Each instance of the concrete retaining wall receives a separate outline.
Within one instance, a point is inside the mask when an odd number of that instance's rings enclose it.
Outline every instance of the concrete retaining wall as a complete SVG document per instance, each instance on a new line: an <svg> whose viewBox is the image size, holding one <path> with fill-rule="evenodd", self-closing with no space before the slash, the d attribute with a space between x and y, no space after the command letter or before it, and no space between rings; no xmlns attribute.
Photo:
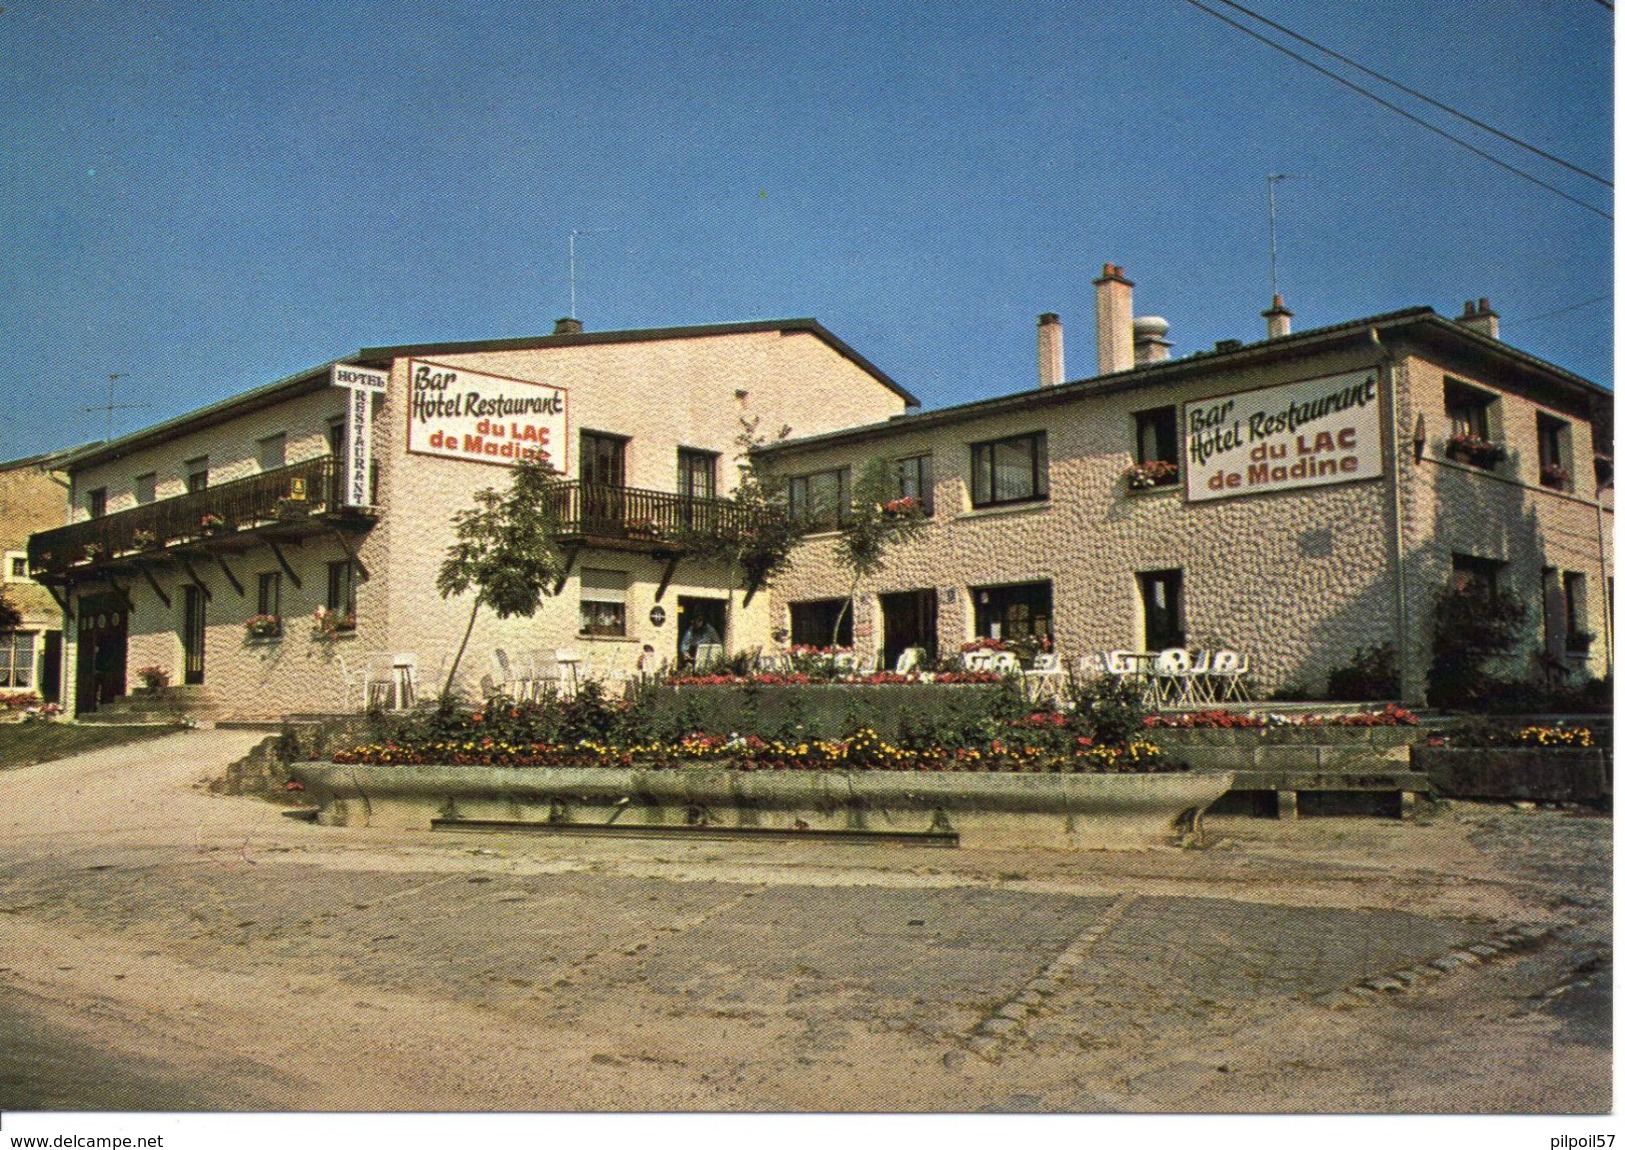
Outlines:
<svg viewBox="0 0 1625 1150"><path fill-rule="evenodd" d="M1612 751L1607 748L1459 748L1417 746L1413 752L1413 767L1426 772L1439 792L1450 797L1593 803L1612 801Z"/></svg>
<svg viewBox="0 0 1625 1150"><path fill-rule="evenodd" d="M745 772L722 769L407 767L301 762L291 770L320 808L318 821L326 825L368 825L427 830L436 820L484 820L584 826L707 827L957 835L962 846L976 847L1117 848L1183 844L1200 838L1202 812L1232 786L1232 773L1036 775L947 772L820 771Z"/></svg>

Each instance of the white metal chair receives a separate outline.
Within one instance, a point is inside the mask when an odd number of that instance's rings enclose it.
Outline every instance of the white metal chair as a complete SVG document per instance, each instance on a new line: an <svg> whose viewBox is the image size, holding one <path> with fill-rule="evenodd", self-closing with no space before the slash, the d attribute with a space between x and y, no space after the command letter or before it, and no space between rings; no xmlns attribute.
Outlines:
<svg viewBox="0 0 1625 1150"><path fill-rule="evenodd" d="M857 669L857 660L855 654L849 651L842 651L834 654L831 661L832 671L838 675L850 675L855 673Z"/></svg>
<svg viewBox="0 0 1625 1150"><path fill-rule="evenodd" d="M1058 706L1062 701L1065 673L1060 654L1053 652L1045 652L1034 655L1032 668L1023 672L1023 685L1028 698L1035 704L1047 700Z"/></svg>
<svg viewBox="0 0 1625 1150"><path fill-rule="evenodd" d="M341 709L345 712L350 711L352 693L356 695L364 703L366 698L364 684L364 665L353 669L349 665L342 654L334 653L334 659L338 667L341 679L342 693Z"/></svg>
<svg viewBox="0 0 1625 1150"><path fill-rule="evenodd" d="M999 675L1006 675L1016 673L1021 670L1019 659L1012 651L998 651L991 654L985 669Z"/></svg>
<svg viewBox="0 0 1625 1150"><path fill-rule="evenodd" d="M1212 686L1211 695L1217 701L1231 701L1250 702L1251 698L1245 679L1249 669L1247 655L1231 650L1220 650L1214 653L1208 673Z"/></svg>
<svg viewBox="0 0 1625 1150"><path fill-rule="evenodd" d="M994 652L982 648L978 648L961 654L960 661L965 671L972 672L990 670Z"/></svg>
<svg viewBox="0 0 1625 1150"><path fill-rule="evenodd" d="M1213 652L1204 649L1192 653L1192 663L1181 701L1188 704L1214 703L1213 683L1211 676L1211 667Z"/></svg>
<svg viewBox="0 0 1625 1150"><path fill-rule="evenodd" d="M1187 697L1193 662L1189 651L1183 648L1168 648L1158 653L1152 672L1153 686L1156 703L1159 707L1176 704Z"/></svg>
<svg viewBox="0 0 1625 1150"><path fill-rule="evenodd" d="M925 649L921 647L908 647L901 652L895 666L895 673L902 675L916 673L920 670L926 655Z"/></svg>
<svg viewBox="0 0 1625 1150"><path fill-rule="evenodd" d="M397 687L394 657L386 654L367 655L363 675L363 704L366 710L383 709L393 707L397 696Z"/></svg>
<svg viewBox="0 0 1625 1150"><path fill-rule="evenodd" d="M719 643L703 643L695 645L694 668L697 672L703 672L712 668L723 659L723 646Z"/></svg>
<svg viewBox="0 0 1625 1150"><path fill-rule="evenodd" d="M397 653L391 657L393 702L396 709L409 709L415 705L417 698L418 658L415 653Z"/></svg>

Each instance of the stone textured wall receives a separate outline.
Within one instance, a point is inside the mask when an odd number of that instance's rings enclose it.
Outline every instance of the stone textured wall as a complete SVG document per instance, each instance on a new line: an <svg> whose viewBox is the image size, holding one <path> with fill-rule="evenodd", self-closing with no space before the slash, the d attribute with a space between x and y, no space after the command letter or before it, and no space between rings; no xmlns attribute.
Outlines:
<svg viewBox="0 0 1625 1150"><path fill-rule="evenodd" d="M256 611L258 574L278 569L274 554L263 544L226 560L245 589L240 597L216 564L193 564L210 593L204 687L226 716L271 718L288 712L335 710L360 698L354 682L367 661L414 654L423 680L434 681L462 638L471 606L467 597L446 602L435 588L435 576L453 538L453 518L482 487L505 487L509 473L502 466L405 453L406 359L395 364L389 393L376 401L372 444L379 471L380 521L360 540L358 555L369 577L357 586L358 624L354 633L320 638L312 626L313 611L326 600L326 564L346 557L336 538L321 535L283 550L304 586L282 577L283 636L268 640L247 638L243 622ZM720 452L719 485L732 489L741 419L759 417L766 434L785 424L808 433L886 418L902 409L902 398L814 335L772 332L431 357L437 363L568 387L572 441L583 427L628 436L628 484L660 491L675 492L678 446ZM458 689L475 694L498 646L510 654L573 647L598 671L633 668L645 641L657 649L656 659L677 657L679 596L729 599L731 650L768 643L768 597L762 593L746 608L729 572L710 565L680 562L661 601L668 619L659 629L648 620L666 565L644 554L583 551L560 594L546 599L534 619L499 620L482 610L458 675ZM107 485L109 512L135 506L133 477L155 470L160 499L183 493L185 460L207 453L212 485L255 474L258 439L285 430L289 464L326 454L328 423L344 413L345 392L328 388L84 471L75 485L81 509L88 489ZM132 601L128 670L155 664L181 678L185 571L166 567L154 576L171 600L167 608L143 578L128 581ZM627 638L591 638L580 636L580 571L584 566L628 571ZM578 474L574 441L568 475Z"/></svg>
<svg viewBox="0 0 1625 1150"><path fill-rule="evenodd" d="M1399 426L1398 490L1404 519L1406 619L1401 623L1395 555L1395 458L1385 449L1384 478L1189 504L1178 487L1130 492L1122 476L1134 459L1135 411L1386 364L1385 352L1375 345L1131 391L1082 396L1068 403L994 415L969 414L945 425L910 428L906 420L855 442L785 448L774 463L786 475L848 464L856 475L870 457L900 458L929 451L933 456L935 516L925 540L889 558L885 571L859 588L857 644L866 650L882 643L878 596L884 592L937 588L940 649L951 654L973 631L972 587L1051 580L1057 644L1069 664L1086 652L1144 645L1137 573L1174 567L1183 570L1187 637L1194 647L1230 646L1248 653L1256 689L1268 692L1288 684L1323 690L1328 671L1347 663L1358 649L1394 641L1405 653L1406 698L1419 699L1427 667L1433 598L1447 581L1452 549L1507 560L1514 586L1538 588L1541 564L1590 573L1592 630L1603 634L1597 510L1587 466L1574 494L1539 487L1532 400L1511 392L1502 400L1502 424L1514 457L1498 478L1438 460L1449 425L1443 414L1443 369L1401 349L1382 384L1384 430ZM969 502L969 443L1040 430L1048 432L1051 495L1046 502L975 510ZM787 623L789 603L844 594L848 579L832 560L832 535L809 537L773 592L774 618ZM1409 439L1419 411L1430 433L1426 463L1415 464ZM1589 426L1572 414L1575 458L1590 460ZM1600 674L1605 644L1598 639L1590 669Z"/></svg>
<svg viewBox="0 0 1625 1150"><path fill-rule="evenodd" d="M26 555L28 537L32 532L62 525L67 518L67 489L63 477L42 467L40 462L21 462L0 467L0 565L0 594L22 613L20 631L34 633L34 667L28 681L38 690L45 656L43 633L62 629L62 617L59 605L42 585L12 575L12 558Z"/></svg>

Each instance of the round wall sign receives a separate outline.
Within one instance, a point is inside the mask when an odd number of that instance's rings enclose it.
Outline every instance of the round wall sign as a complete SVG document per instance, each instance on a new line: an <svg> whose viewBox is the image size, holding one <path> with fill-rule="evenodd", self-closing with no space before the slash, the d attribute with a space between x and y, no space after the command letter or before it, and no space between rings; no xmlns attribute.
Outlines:
<svg viewBox="0 0 1625 1150"><path fill-rule="evenodd" d="M663 606L656 605L651 608L649 615L649 619L651 624L656 627L662 627L666 619L666 612Z"/></svg>

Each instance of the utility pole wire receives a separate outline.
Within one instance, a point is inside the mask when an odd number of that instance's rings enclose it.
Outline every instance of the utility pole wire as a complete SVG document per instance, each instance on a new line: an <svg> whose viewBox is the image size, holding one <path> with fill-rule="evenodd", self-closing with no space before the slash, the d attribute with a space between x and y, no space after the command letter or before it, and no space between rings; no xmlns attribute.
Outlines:
<svg viewBox="0 0 1625 1150"><path fill-rule="evenodd" d="M1611 181L1519 139L1465 113L1460 112L1362 64L1290 29L1232 0L1217 1L1355 69L1395 88L1427 104L1529 152L1609 188L1614 186Z"/></svg>
<svg viewBox="0 0 1625 1150"><path fill-rule="evenodd" d="M1196 0L1185 0L1191 5L1314 70L1389 109L1397 114L1477 155L1483 159L1549 191L1558 196L1606 220L1613 221L1612 215L1516 167L1430 123L1416 115L1282 45L1278 44L1252 29Z"/></svg>

